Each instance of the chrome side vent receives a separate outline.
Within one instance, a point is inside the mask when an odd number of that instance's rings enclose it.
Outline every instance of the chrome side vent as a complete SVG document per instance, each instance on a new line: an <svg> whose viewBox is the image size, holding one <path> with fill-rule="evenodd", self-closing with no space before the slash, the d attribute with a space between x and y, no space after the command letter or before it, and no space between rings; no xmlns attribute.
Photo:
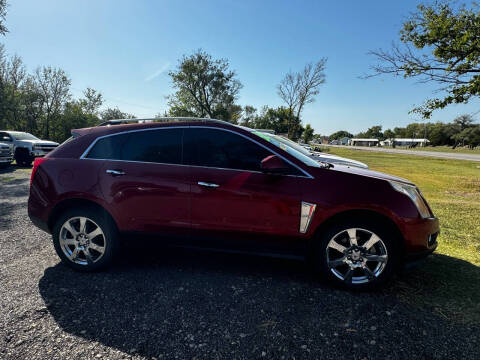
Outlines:
<svg viewBox="0 0 480 360"><path fill-rule="evenodd" d="M310 224L312 218L316 208L316 205L311 203L305 202L302 201L301 205L300 226L300 230L299 228L300 233L306 233Z"/></svg>

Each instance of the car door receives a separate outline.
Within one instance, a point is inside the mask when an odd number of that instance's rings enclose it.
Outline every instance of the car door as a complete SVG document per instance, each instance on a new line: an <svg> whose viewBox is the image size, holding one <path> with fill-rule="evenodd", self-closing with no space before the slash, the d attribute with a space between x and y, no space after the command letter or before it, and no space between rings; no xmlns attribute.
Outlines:
<svg viewBox="0 0 480 360"><path fill-rule="evenodd" d="M185 130L184 139L184 163L189 165L189 176L191 184L191 210L192 232L205 238L225 241L220 246L228 245L228 241L235 241L235 246L244 244L249 240L257 242L261 238L259 245L272 245L281 238L288 241L297 237L299 233L300 209L300 197L297 178L297 170L292 167L290 173L285 175L267 175L260 171L261 160L272 154L268 149L237 133L224 129L193 126Z"/></svg>
<svg viewBox="0 0 480 360"><path fill-rule="evenodd" d="M176 128L167 127L128 132L123 134L108 136L97 141L87 157L91 159L102 159L104 163L99 174L102 192L105 200L110 206L123 231L135 231L159 234L171 234L180 235L188 233L190 226L190 205L189 200L190 186L187 175L187 167L181 165L182 157L182 144L183 128Z"/></svg>

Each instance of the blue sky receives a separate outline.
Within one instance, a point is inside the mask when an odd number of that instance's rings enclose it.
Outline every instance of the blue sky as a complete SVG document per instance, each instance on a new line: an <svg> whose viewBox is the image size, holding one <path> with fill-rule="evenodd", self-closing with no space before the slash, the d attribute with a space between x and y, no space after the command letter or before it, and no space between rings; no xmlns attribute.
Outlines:
<svg viewBox="0 0 480 360"><path fill-rule="evenodd" d="M152 116L166 109L165 96L172 92L168 71L174 68L183 54L189 54L200 47L215 57L227 58L244 86L240 94L239 104L259 107L263 105L278 106L283 104L276 92L276 86L288 70L299 70L308 62L327 56L326 81L314 103L307 106L303 114L303 123L310 123L318 133L329 134L336 130L345 129L355 133L380 123L384 128L403 126L417 119L407 111L433 94L434 87L399 78L386 77L364 80L357 78L367 72L374 61L367 53L369 49L388 48L398 36L398 31L409 13L415 9L417 1L224 1L84 0L11 0L6 22L10 32L3 40L9 54L17 53L22 57L30 71L41 65L51 65L63 68L72 79L72 93L78 97L87 86L101 91L106 100L105 106L118 106L121 110L133 113L140 117ZM434 114L432 121L451 121L455 116L480 110L478 101L470 104L453 106Z"/></svg>

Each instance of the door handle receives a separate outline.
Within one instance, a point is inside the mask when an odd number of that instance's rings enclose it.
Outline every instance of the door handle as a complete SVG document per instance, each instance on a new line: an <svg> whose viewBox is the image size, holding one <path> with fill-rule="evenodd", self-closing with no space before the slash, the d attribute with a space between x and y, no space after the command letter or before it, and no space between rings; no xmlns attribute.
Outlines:
<svg viewBox="0 0 480 360"><path fill-rule="evenodd" d="M123 170L119 170L110 169L106 170L106 173L113 176L121 176L126 174Z"/></svg>
<svg viewBox="0 0 480 360"><path fill-rule="evenodd" d="M209 183L200 181L196 183L198 184L198 185L211 188L215 188L219 187L219 185L214 183Z"/></svg>

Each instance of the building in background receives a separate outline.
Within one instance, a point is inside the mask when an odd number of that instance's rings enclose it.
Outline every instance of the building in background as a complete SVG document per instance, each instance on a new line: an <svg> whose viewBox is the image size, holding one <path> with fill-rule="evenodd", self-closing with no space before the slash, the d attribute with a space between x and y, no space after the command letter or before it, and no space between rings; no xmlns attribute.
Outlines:
<svg viewBox="0 0 480 360"><path fill-rule="evenodd" d="M348 141L348 145L355 146L365 146L369 147L374 146L378 146L379 144L379 140L377 139L372 138L368 139L362 138L353 138Z"/></svg>
<svg viewBox="0 0 480 360"><path fill-rule="evenodd" d="M426 146L430 142L428 139L424 138L421 139L417 138L396 138L394 139L388 139L381 142L382 147L383 146L391 146L418 147L416 146L422 147Z"/></svg>

